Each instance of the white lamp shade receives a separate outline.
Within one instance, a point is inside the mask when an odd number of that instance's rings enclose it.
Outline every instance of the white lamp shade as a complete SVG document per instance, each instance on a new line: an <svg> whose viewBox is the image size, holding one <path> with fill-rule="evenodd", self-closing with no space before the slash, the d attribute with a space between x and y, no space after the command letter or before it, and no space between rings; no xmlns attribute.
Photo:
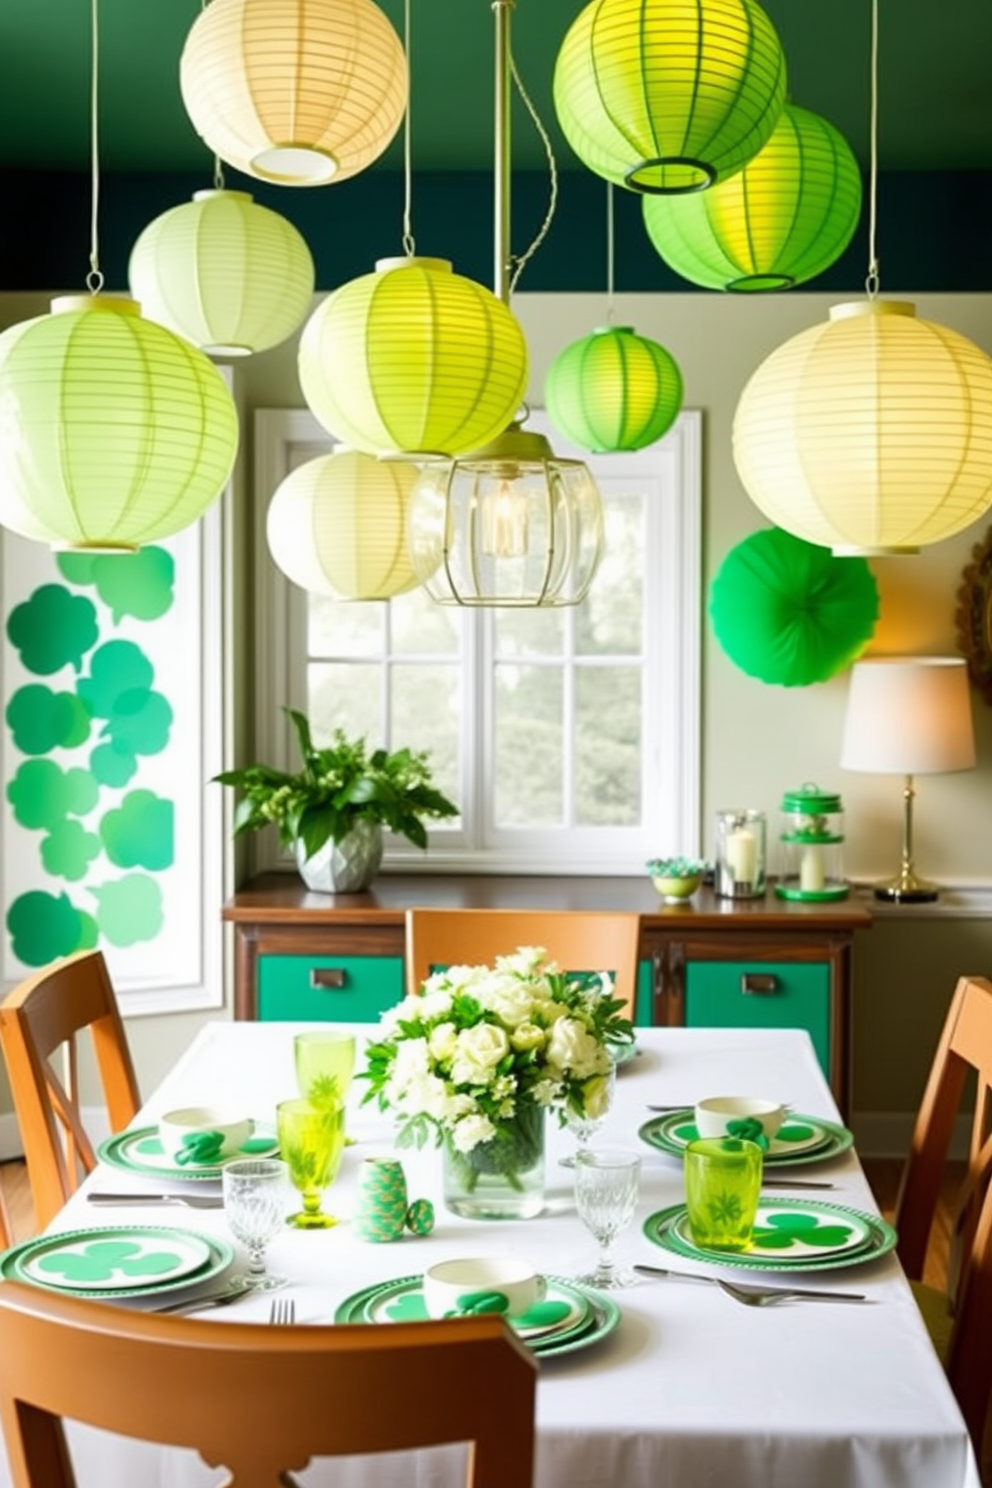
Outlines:
<svg viewBox="0 0 992 1488"><path fill-rule="evenodd" d="M272 497L267 514L267 541L274 561L291 581L310 592L344 600L383 600L418 586L407 544L407 512L410 495L419 473L418 466L401 462L385 462L356 451L344 450L306 462L283 480Z"/></svg>
<svg viewBox="0 0 992 1488"><path fill-rule="evenodd" d="M28 538L66 547L128 550L176 532L196 521L219 496L231 472L237 450L239 425L233 400L219 371L203 353L161 326L142 318L137 304L128 298L69 296L52 301L53 314L15 324L0 335L0 524Z"/></svg>
<svg viewBox="0 0 992 1488"><path fill-rule="evenodd" d="M852 669L840 760L841 768L862 772L912 775L952 772L972 768L976 761L971 704L966 662L962 659L938 657L872 658L857 662Z"/></svg>
<svg viewBox="0 0 992 1488"><path fill-rule="evenodd" d="M129 287L146 315L210 354L232 357L257 353L281 343L297 328L310 308L315 282L314 262L304 238L286 218L254 202L250 194L238 191L206 190L195 193L193 200L166 211L143 229L132 250L129 265Z"/></svg>
<svg viewBox="0 0 992 1488"><path fill-rule="evenodd" d="M870 300L832 308L829 321L805 331L776 349L752 375L739 400L733 427L734 458L745 491L774 525L839 554L911 551L948 537L975 522L992 504L992 361L979 347L950 328L916 317L912 303Z"/></svg>
<svg viewBox="0 0 992 1488"><path fill-rule="evenodd" d="M244 173L283 185L313 186L340 181L366 168L386 149L402 121L407 99L407 69L404 49L390 21L372 0L212 0L201 11L188 34L180 62L180 84L184 106L196 130L215 154Z"/></svg>

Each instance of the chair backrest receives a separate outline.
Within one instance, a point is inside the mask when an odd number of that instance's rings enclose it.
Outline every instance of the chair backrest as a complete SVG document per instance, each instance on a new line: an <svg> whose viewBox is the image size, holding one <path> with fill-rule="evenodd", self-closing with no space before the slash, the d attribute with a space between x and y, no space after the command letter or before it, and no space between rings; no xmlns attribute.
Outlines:
<svg viewBox="0 0 992 1488"><path fill-rule="evenodd" d="M0 1038L26 1159L37 1225L44 1229L78 1185L80 1174L93 1170L97 1159L82 1123L77 1084L76 1036L84 1029L90 1029L112 1133L127 1127L141 1105L137 1082L118 1005L102 953L95 950L72 954L24 980L0 1003ZM63 1072L57 1072L52 1057L63 1050Z"/></svg>
<svg viewBox="0 0 992 1488"><path fill-rule="evenodd" d="M947 1286L953 1317L945 1368L973 1439L979 1447L986 1413L992 1393L992 1186L989 1181L992 1171L992 981L979 977L963 977L957 982L917 1115L894 1217L899 1237L897 1250L904 1269L911 1280L921 1280L954 1128L970 1075L976 1079L967 1168L954 1205Z"/></svg>
<svg viewBox="0 0 992 1488"><path fill-rule="evenodd" d="M3 1193L0 1190L0 1249L4 1249L13 1243L13 1230Z"/></svg>
<svg viewBox="0 0 992 1488"><path fill-rule="evenodd" d="M532 1488L536 1360L498 1316L379 1326L360 1325L273 1327L252 1323L224 1326L195 1319L165 1318L11 1283L0 1287L0 1409L15 1488L74 1488L60 1418L67 1417L126 1436L196 1449L211 1467L226 1466L236 1488L276 1488L315 1456L362 1455L467 1441L469 1488Z"/></svg>
<svg viewBox="0 0 992 1488"><path fill-rule="evenodd" d="M626 1016L633 1017L635 1007L640 919L637 913L600 911L592 912L496 909L411 909L406 914L407 989L415 994L433 969L444 966L490 964L496 956L510 954L519 947L540 945L565 972L610 972L614 980L614 995L624 1003Z"/></svg>

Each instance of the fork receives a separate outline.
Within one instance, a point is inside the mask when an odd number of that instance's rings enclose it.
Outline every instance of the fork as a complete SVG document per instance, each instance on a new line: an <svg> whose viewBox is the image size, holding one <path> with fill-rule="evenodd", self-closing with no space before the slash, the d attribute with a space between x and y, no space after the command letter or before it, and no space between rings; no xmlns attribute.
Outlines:
<svg viewBox="0 0 992 1488"><path fill-rule="evenodd" d="M801 1300L835 1302L864 1302L868 1298L863 1294L857 1294L796 1289L749 1287L727 1281L721 1278L713 1278L718 1286L728 1295L745 1306L762 1307L788 1300Z"/></svg>
<svg viewBox="0 0 992 1488"><path fill-rule="evenodd" d="M291 1297L274 1297L270 1305L269 1324L279 1326L293 1325L295 1321L295 1300Z"/></svg>

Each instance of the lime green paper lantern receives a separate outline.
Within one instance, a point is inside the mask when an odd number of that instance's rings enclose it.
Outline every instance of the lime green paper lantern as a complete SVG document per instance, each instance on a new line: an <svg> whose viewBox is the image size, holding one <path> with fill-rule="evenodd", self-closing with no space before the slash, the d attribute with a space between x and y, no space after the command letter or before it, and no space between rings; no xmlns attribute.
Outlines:
<svg viewBox="0 0 992 1488"><path fill-rule="evenodd" d="M786 66L779 39L766 13L752 0L592 0L573 22L560 49L554 73L554 102L561 128L576 154L588 168L613 183L646 192L694 192L728 178L754 157L770 137L785 102Z"/></svg>
<svg viewBox="0 0 992 1488"><path fill-rule="evenodd" d="M321 424L349 446L370 454L405 453L413 458L464 453L486 444L508 427L522 402L527 384L528 358L524 334L508 307L484 286L454 273L449 262L435 258L409 257L379 260L375 272L349 282L327 296L308 321L301 337L298 366L304 398Z"/></svg>
<svg viewBox="0 0 992 1488"><path fill-rule="evenodd" d="M144 314L212 355L231 357L254 354L279 344L295 331L309 310L315 283L314 262L302 234L282 216L255 202L248 192L211 189L195 193L192 201L167 210L144 229L132 249L129 265L129 285Z"/></svg>
<svg viewBox="0 0 992 1488"><path fill-rule="evenodd" d="M552 362L545 383L545 405L552 421L562 434L583 448L597 453L637 450L661 438L676 420L683 402L683 384L679 367L668 351L657 342L637 335L631 326L597 328L592 334L566 347Z"/></svg>
<svg viewBox="0 0 992 1488"><path fill-rule="evenodd" d="M846 250L859 221L862 197L861 173L853 153L837 128L815 113L787 103L767 144L738 174L704 192L686 196L643 197L643 218L651 243L668 265L685 279L711 289L747 292L784 289L818 276Z"/></svg>
<svg viewBox="0 0 992 1488"><path fill-rule="evenodd" d="M407 518L410 495L420 471L412 462L380 461L358 451L342 450L334 454L319 457L296 468L281 482L270 502L267 515L267 540L275 564L296 584L310 592L345 600L383 600L414 588L419 582L411 561L407 539Z"/></svg>
<svg viewBox="0 0 992 1488"><path fill-rule="evenodd" d="M194 523L219 496L231 472L238 444L238 420L233 400L220 373L203 353L161 326L143 319L135 301L116 297L67 296L52 300L52 314L15 324L0 335L0 524L23 536L62 547L130 550L170 535Z"/></svg>
<svg viewBox="0 0 992 1488"><path fill-rule="evenodd" d="M853 663L871 638L880 612L877 585L865 558L833 556L827 548L809 543L777 527L753 534L729 551L712 583L709 610L716 636L726 654L742 671L765 682L786 686L803 686L826 680Z"/></svg>

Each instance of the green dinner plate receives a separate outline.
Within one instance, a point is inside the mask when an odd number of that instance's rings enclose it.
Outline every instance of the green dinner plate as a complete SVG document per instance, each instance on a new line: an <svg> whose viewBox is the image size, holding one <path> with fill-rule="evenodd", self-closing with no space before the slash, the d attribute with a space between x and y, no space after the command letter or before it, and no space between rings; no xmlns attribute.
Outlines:
<svg viewBox="0 0 992 1488"><path fill-rule="evenodd" d="M790 1113L764 1155L764 1165L768 1167L792 1166L828 1160L848 1150L853 1145L853 1135L847 1128L819 1117ZM639 1128L639 1138L658 1150L681 1157L688 1143L698 1137L691 1107L652 1118Z"/></svg>
<svg viewBox="0 0 992 1488"><path fill-rule="evenodd" d="M0 1253L0 1278L14 1280L73 1295L106 1298L137 1298L199 1285L222 1273L233 1262L233 1247L215 1237L166 1227L136 1226L113 1226L82 1229L32 1238Z"/></svg>
<svg viewBox="0 0 992 1488"><path fill-rule="evenodd" d="M569 1313L553 1326L528 1328L516 1324L522 1340L536 1353L542 1356L586 1347L601 1340L616 1327L620 1319L620 1310L612 1299L605 1294L560 1278L548 1276L548 1301L557 1301L569 1304ZM337 1309L333 1318L336 1323L372 1323L426 1320L428 1316L422 1294L422 1274L368 1286L349 1297Z"/></svg>
<svg viewBox="0 0 992 1488"><path fill-rule="evenodd" d="M218 1181L226 1163L246 1157L261 1157L277 1155L278 1145L272 1125L257 1123L254 1134L238 1153L219 1163L195 1167L174 1162L164 1150L155 1126L129 1130L113 1135L98 1146L98 1156L102 1162L123 1171L161 1180L177 1181Z"/></svg>
<svg viewBox="0 0 992 1488"><path fill-rule="evenodd" d="M763 1196L760 1202L751 1245L743 1252L718 1251L695 1245L692 1239L685 1205L675 1205L651 1215L644 1223L644 1234L658 1246L684 1258L739 1268L799 1272L845 1267L873 1260L889 1252L897 1242L897 1232L882 1218L843 1206L796 1199L776 1200Z"/></svg>

